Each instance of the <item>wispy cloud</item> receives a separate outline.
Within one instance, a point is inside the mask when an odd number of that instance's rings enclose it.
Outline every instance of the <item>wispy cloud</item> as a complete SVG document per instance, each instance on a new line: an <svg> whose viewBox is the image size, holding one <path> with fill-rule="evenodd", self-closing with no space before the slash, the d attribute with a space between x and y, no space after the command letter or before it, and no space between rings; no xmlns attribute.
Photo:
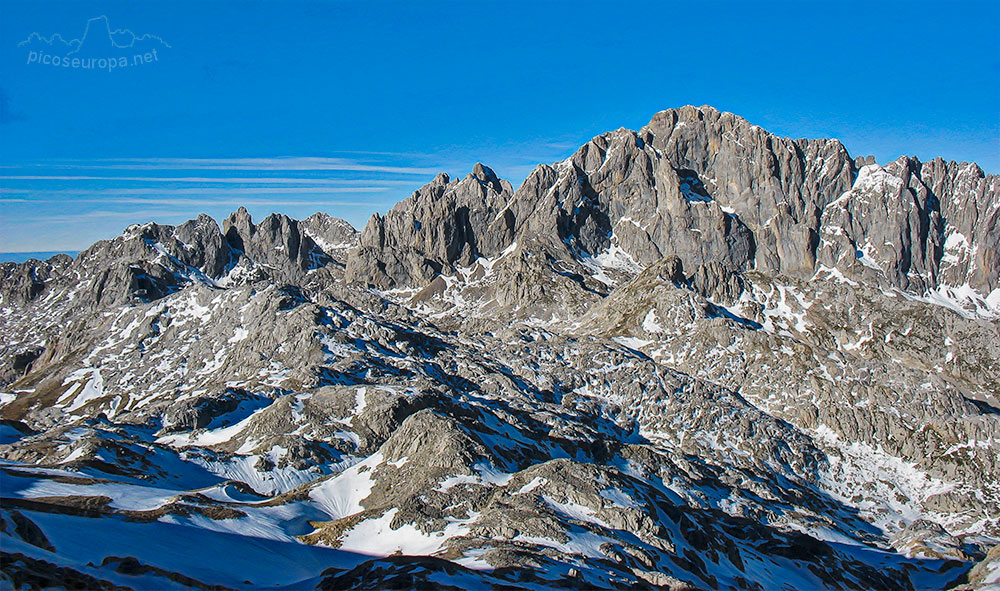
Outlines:
<svg viewBox="0 0 1000 591"><path fill-rule="evenodd" d="M180 213L175 210L161 209L149 209L143 210L118 211L114 210L92 210L84 212L65 214L55 214L35 216L28 216L21 219L25 222L43 222L47 224L64 224L111 220L122 220L180 218L185 216L184 212Z"/></svg>
<svg viewBox="0 0 1000 591"><path fill-rule="evenodd" d="M558 151L564 151L575 150L579 148L582 143L578 140L568 140L564 141L554 141L543 143L544 147Z"/></svg>
<svg viewBox="0 0 1000 591"><path fill-rule="evenodd" d="M152 177L60 175L0 175L0 180L13 181L109 181L132 182L164 183L233 184L257 184L268 185L272 184L317 185L328 185L332 186L347 185L384 185L388 186L405 185L413 185L416 181L406 180L332 179L297 177L168 177L160 176Z"/></svg>
<svg viewBox="0 0 1000 591"><path fill-rule="evenodd" d="M273 158L134 158L80 161L66 161L46 164L57 168L80 169L132 170L221 170L262 171L323 171L374 172L394 174L415 175L436 174L441 169L433 167L402 166L380 163L370 163L348 158L310 157L283 157Z"/></svg>
<svg viewBox="0 0 1000 591"><path fill-rule="evenodd" d="M78 203L117 205L157 205L188 208L209 207L224 205L235 206L241 205L248 206L299 206L376 207L392 204L386 201L351 200L307 199L258 199L237 197L225 198L151 198L87 199L77 200Z"/></svg>
<svg viewBox="0 0 1000 591"><path fill-rule="evenodd" d="M5 194L31 195L44 198L103 196L160 195L180 195L201 196L230 195L234 196L249 195L311 194L319 196L341 194L378 193L388 191L390 187L292 187L279 186L275 187L234 187L212 188L195 187L181 188L165 187L139 188L87 189L0 189ZM78 202L86 200L74 199Z"/></svg>
<svg viewBox="0 0 1000 591"><path fill-rule="evenodd" d="M27 216L20 219L24 222L42 222L46 224L69 224L99 221L103 222L111 220L156 220L162 222L170 222L187 219L208 208L219 207L274 207L272 208L320 205L315 201L259 200L232 199L230 200L162 200L134 201L133 203L147 206L147 209L116 210L103 209L74 213ZM365 201L338 201L321 203L325 205L348 208L368 208L387 205L386 203L373 203Z"/></svg>

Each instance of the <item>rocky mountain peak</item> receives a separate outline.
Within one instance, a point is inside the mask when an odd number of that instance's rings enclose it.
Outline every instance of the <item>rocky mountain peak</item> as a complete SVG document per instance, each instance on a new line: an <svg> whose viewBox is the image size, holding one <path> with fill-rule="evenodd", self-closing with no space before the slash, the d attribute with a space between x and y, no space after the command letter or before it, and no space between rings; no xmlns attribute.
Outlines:
<svg viewBox="0 0 1000 591"><path fill-rule="evenodd" d="M775 136L740 117L705 106L659 111L641 131L620 129L594 137L563 162L536 167L512 195L489 169L478 164L470 177L484 183L485 192L459 190L465 200L444 197L457 194L454 182L433 182L391 211L393 223L376 216L361 238L365 249L352 259L350 279L381 285L422 287L439 274L452 274L456 266L470 266L477 256L492 258L516 242L548 243L558 258L578 262L605 252L619 252L641 265L666 256L677 256L692 270L715 260L732 270L810 278L825 266L863 275L876 271L884 284L920 295L941 286L969 283L988 295L995 288L996 264L987 249L971 247L974 220L995 211L998 202L995 177L983 175L978 167L938 161L928 165L907 157L880 167L870 157L854 160L838 140L796 140ZM976 225L983 245L997 241L996 223ZM453 221L478 204L488 214L457 223ZM877 244L880 250L863 257L868 244ZM439 247L431 236L447 237ZM410 252L404 260L398 257L400 249ZM427 233L419 228L441 228Z"/></svg>
<svg viewBox="0 0 1000 591"><path fill-rule="evenodd" d="M392 208L385 216L374 214L361 234L359 249L352 253L347 265L347 280L385 287L424 284L443 272L452 272L456 265L468 266L483 253L495 250L494 241L485 232L512 194L510 183L499 179L490 168L477 162L471 174L460 180L449 180L448 175L440 175Z"/></svg>
<svg viewBox="0 0 1000 591"><path fill-rule="evenodd" d="M256 228L253 222L252 217L245 207L240 206L237 210L229 215L223 223L222 229L224 234L234 242L237 249L242 250L242 241L243 237L250 238L255 232Z"/></svg>
<svg viewBox="0 0 1000 591"><path fill-rule="evenodd" d="M490 186L493 190L498 192L503 190L501 185L501 181L497 176L492 169L481 163L477 162L474 166L473 170L471 174L481 182Z"/></svg>

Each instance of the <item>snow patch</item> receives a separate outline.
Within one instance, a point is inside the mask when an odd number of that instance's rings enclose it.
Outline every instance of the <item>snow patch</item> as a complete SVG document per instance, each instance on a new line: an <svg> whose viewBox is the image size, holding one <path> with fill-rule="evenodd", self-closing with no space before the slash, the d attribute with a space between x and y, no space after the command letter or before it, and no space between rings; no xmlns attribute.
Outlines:
<svg viewBox="0 0 1000 591"><path fill-rule="evenodd" d="M336 520L363 511L362 501L369 496L375 483L372 477L374 470L383 460L382 453L377 453L323 482L310 491L309 496L330 518Z"/></svg>
<svg viewBox="0 0 1000 591"><path fill-rule="evenodd" d="M664 330L662 325L657 320L657 316L656 311L651 309L644 318L642 325L643 330L649 333L662 333Z"/></svg>
<svg viewBox="0 0 1000 591"><path fill-rule="evenodd" d="M449 522L443 530L431 533L425 533L411 524L405 524L394 530L391 525L399 509L394 507L378 518L368 519L357 524L342 537L340 549L372 556L387 556L398 553L409 555L430 555L439 551L444 543L451 538L465 535L469 532L470 526L478 516L477 512L462 520L447 518Z"/></svg>
<svg viewBox="0 0 1000 591"><path fill-rule="evenodd" d="M72 412L81 408L90 402L104 396L104 381L99 369L92 367L87 367L73 372L64 380L63 385L75 382L74 386L69 390L58 400L57 404L65 404L72 399L72 404L64 411ZM83 382L82 391L78 389Z"/></svg>

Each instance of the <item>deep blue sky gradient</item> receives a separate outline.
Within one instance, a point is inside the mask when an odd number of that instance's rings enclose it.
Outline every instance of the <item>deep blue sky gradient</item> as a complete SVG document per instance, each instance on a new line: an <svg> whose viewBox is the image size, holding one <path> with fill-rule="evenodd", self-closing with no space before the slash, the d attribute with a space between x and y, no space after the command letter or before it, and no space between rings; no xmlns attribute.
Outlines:
<svg viewBox="0 0 1000 591"><path fill-rule="evenodd" d="M0 1L0 21L0 251L78 250L135 222L178 223L202 211L220 219L244 202L256 218L276 210L300 218L320 209L361 226L372 212L386 209L442 170L458 177L481 160L517 185L535 163L561 160L590 137L617 127L641 128L658 109L703 103L736 113L779 135L839 138L854 155L874 154L881 164L903 155L977 161L988 173L1000 170L1000 2L726 2L658 3L542 2L538 3L104 2ZM88 19L106 14L112 27L156 35L168 43L153 64L110 72L27 65L27 47L17 45L32 33L79 38Z"/></svg>

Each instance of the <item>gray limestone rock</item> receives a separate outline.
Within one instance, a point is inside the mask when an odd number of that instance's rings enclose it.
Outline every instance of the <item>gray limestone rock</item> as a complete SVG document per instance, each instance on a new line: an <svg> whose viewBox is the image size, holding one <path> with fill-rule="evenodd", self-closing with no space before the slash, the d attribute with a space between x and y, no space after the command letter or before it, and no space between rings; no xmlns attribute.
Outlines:
<svg viewBox="0 0 1000 591"><path fill-rule="evenodd" d="M391 209L384 217L375 213L362 233L358 250L352 253L347 264L347 280L370 284L383 288L426 284L439 273L453 273L455 266L469 266L483 253L490 255L496 252L495 239L483 235L485 229L496 217L512 193L510 184L497 178L492 169L478 163L471 174L460 180L451 181L447 175L442 174Z"/></svg>
<svg viewBox="0 0 1000 591"><path fill-rule="evenodd" d="M153 531L180 553L197 537L253 562L296 564L253 582L215 559L184 554L207 584L247 587L450 585L456 588L768 588L776 579L798 588L899 589L987 585L1000 537L1000 284L997 179L971 164L905 158L880 166L871 158L852 158L836 140L791 140L706 106L661 111L639 132L621 129L595 137L562 162L536 167L517 190L481 164L461 180L440 175L358 232L345 222L319 213L300 222L276 213L256 223L242 207L220 225L205 215L178 226L138 225L71 258L0 265L0 451L4 504L1 540L53 560L48 568L103 569L60 554L69 534L52 530L52 523L74 523L107 546L107 565L136 565L126 541ZM143 556L145 574L182 580L165 557ZM14 509L36 528L11 529Z"/></svg>

